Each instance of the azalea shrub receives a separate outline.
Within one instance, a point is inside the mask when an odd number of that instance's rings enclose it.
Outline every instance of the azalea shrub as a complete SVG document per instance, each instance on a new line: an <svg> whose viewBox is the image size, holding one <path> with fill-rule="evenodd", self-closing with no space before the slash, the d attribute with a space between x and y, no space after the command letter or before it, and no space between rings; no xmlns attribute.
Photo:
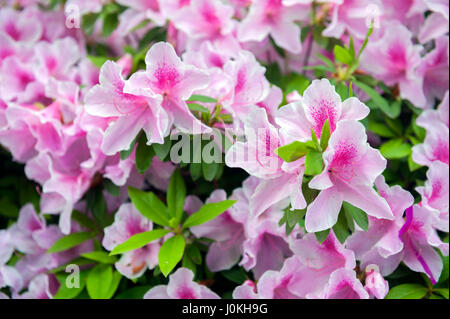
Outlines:
<svg viewBox="0 0 450 319"><path fill-rule="evenodd" d="M449 1L443 0L1 0L0 13L0 298L187 299L270 299L274 298L359 299L448 299L449 165Z"/></svg>

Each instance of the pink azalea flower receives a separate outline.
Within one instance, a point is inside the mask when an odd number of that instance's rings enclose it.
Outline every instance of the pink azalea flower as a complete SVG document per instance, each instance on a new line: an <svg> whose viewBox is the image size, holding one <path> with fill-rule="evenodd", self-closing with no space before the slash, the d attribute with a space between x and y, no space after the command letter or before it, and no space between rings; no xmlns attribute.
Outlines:
<svg viewBox="0 0 450 319"><path fill-rule="evenodd" d="M299 299L299 296L296 295L289 291L289 286L295 273L302 265L298 259L294 256L285 260L283 267L279 271L271 270L266 271L261 277L256 284L248 280L240 286L236 287L233 293L233 299Z"/></svg>
<svg viewBox="0 0 450 319"><path fill-rule="evenodd" d="M309 187L321 190L318 196L309 206L306 214L305 225L307 232L314 232L321 231L332 227L337 221L338 216L343 200L351 204L364 210L368 215L389 220L395 219L386 201L375 192L373 185L376 178L382 173L386 166L386 161L377 150L371 148L367 142L367 137L363 125L355 121L345 120L339 122L329 141L329 145L323 156L325 164L325 170L319 175L314 177L309 184Z"/></svg>
<svg viewBox="0 0 450 319"><path fill-rule="evenodd" d="M448 127L449 127L449 92L447 91L444 96L443 100L439 105L436 110L432 109L428 109L422 112L416 121L417 125L421 126L428 130L433 127L437 123L442 123Z"/></svg>
<svg viewBox="0 0 450 319"><path fill-rule="evenodd" d="M27 15L27 9L23 12L17 11L11 8L2 8L0 11L0 32L2 32L11 38L12 40L23 43L30 46L37 42L41 38L43 30L43 27L40 21L35 17Z"/></svg>
<svg viewBox="0 0 450 319"><path fill-rule="evenodd" d="M380 273L377 265L371 265L367 266L365 270L365 284L364 289L368 292L370 297L372 298L374 297L378 299L384 299L387 294L389 290L389 283L384 279Z"/></svg>
<svg viewBox="0 0 450 319"><path fill-rule="evenodd" d="M256 108L249 113L244 123L244 133L247 140L244 142L237 141L228 151L225 158L227 166L232 167L240 167L247 171L250 175L266 179L278 177L283 174L281 167L283 162L274 152L277 148L281 146L280 138L277 130L273 125L269 123L265 108Z"/></svg>
<svg viewBox="0 0 450 319"><path fill-rule="evenodd" d="M307 17L308 11L303 5L286 7L281 0L263 0L259 1L253 1L248 14L238 27L238 37L241 42L256 41L261 41L270 34L279 46L293 53L298 54L302 49L300 38L300 27L293 21L297 21Z"/></svg>
<svg viewBox="0 0 450 319"><path fill-rule="evenodd" d="M321 245L317 240L314 234L306 234L303 238L293 241L290 246L295 255L302 265L296 269L293 276L290 280L288 288L290 292L302 298L315 298L323 294L328 284L329 285L332 274L340 269L351 270L356 266L355 258L353 252L344 248L338 241L332 230L327 238Z"/></svg>
<svg viewBox="0 0 450 319"><path fill-rule="evenodd" d="M236 59L228 62L224 65L224 73L231 77L234 83L234 88L229 94L228 98L224 101L224 105L229 105L236 115L235 118L245 118L254 105L263 101L268 95L270 91L270 85L264 75L266 69L259 64L253 54L247 51L240 51L237 56Z"/></svg>
<svg viewBox="0 0 450 319"><path fill-rule="evenodd" d="M23 281L21 276L19 272L13 267L0 264L0 289L6 287L10 287L13 292L17 292L21 290L23 287Z"/></svg>
<svg viewBox="0 0 450 319"><path fill-rule="evenodd" d="M288 247L287 240L284 229L278 226L279 221L283 215L283 210L287 205L286 200L279 200L268 207L259 213L252 209L253 195L260 181L254 177L250 177L243 183L243 187L235 190L230 198L237 200L237 203L230 208L229 212L234 221L243 224L245 239L242 245L242 251L243 257L240 263L246 270L252 270L257 279L267 270L278 270L282 267L284 258L290 257L292 253ZM290 236L294 237L296 232L293 232Z"/></svg>
<svg viewBox="0 0 450 319"><path fill-rule="evenodd" d="M424 186L417 187L416 190L422 197L422 205L431 211L432 211L436 219L434 226L438 229L445 232L449 232L449 166L437 161L431 164L427 173L427 180Z"/></svg>
<svg viewBox="0 0 450 319"><path fill-rule="evenodd" d="M162 144L168 129L168 123L167 115L161 107L161 97L153 93L149 96L139 96L130 94L124 91L125 83L122 77L122 71L121 67L113 62L107 61L102 67L100 75L100 84L91 89L86 96L85 101L85 107L87 112L92 115L106 118L113 117L118 118L108 126L102 145L102 151L107 155L113 155L122 150L127 150L134 139L142 128L145 132L149 143L158 143Z"/></svg>
<svg viewBox="0 0 450 319"><path fill-rule="evenodd" d="M354 97L349 98L342 102L340 97L327 79L314 80L308 88L304 91L303 97L299 97L300 101L289 104L280 108L275 119L280 128L280 134L284 139L285 144L295 141L305 141L311 139L311 128L313 129L318 138L320 138L324 123L328 118L331 132L335 131L337 123L342 120L360 120L366 117L369 113L368 107Z"/></svg>
<svg viewBox="0 0 450 319"><path fill-rule="evenodd" d="M75 7L78 8L80 14L83 15L89 13L95 13L100 12L104 4L106 4L112 0L68 0L65 5L65 10L70 12L70 8L71 9Z"/></svg>
<svg viewBox="0 0 450 319"><path fill-rule="evenodd" d="M442 100L448 90L449 84L449 37L447 36L436 38L435 43L435 49L424 56L418 68L418 72L423 76L423 90L427 100L427 107L430 108L434 107L435 103L435 99Z"/></svg>
<svg viewBox="0 0 450 319"><path fill-rule="evenodd" d="M378 41L370 41L365 50L361 58L361 67L389 86L398 85L400 90L400 96L411 101L418 107L423 108L426 106L426 99L423 90L423 78L417 69L421 61L420 52L423 48L419 45L414 45L412 41L412 34L407 28L398 23L394 23L386 26L390 31L385 33Z"/></svg>
<svg viewBox="0 0 450 319"><path fill-rule="evenodd" d="M18 103L27 103L38 102L43 98L45 89L42 83L38 82L37 78L32 70L31 63L24 63L16 56L9 56L2 63L0 71L1 76L0 79L0 97L6 101L14 101Z"/></svg>
<svg viewBox="0 0 450 319"><path fill-rule="evenodd" d="M165 1L160 1L160 5L161 11L166 18L170 20L172 20L176 18L179 14L183 14L184 9L190 5L191 1L192 0L163 0Z"/></svg>
<svg viewBox="0 0 450 319"><path fill-rule="evenodd" d="M412 159L417 163L426 166L430 166L433 162L438 161L449 165L449 127L442 122L445 118L438 120L433 116L429 116L430 113L425 113L420 119L418 123L419 125L424 126L427 131L425 139L423 144L415 145L412 150Z"/></svg>
<svg viewBox="0 0 450 319"><path fill-rule="evenodd" d="M216 272L229 269L235 265L239 260L242 254L242 244L245 238L243 225L234 219L232 215L228 210L216 218L199 226L189 228L197 238L208 238L215 241L210 246L206 257L206 261L209 271ZM198 197L190 195L186 198L185 207L185 211L190 214L196 212L203 205ZM211 203L218 202L228 199L224 190L215 190L206 201L205 203Z"/></svg>
<svg viewBox="0 0 450 319"><path fill-rule="evenodd" d="M449 29L449 2L445 0L424 0L429 9L433 11L427 18L420 32L419 37L420 42L424 43L437 38L448 33Z"/></svg>
<svg viewBox="0 0 450 319"><path fill-rule="evenodd" d="M111 251L118 245L126 241L132 236L142 232L151 231L153 228L153 223L138 212L132 203L122 205L116 213L114 222L112 225L105 228L105 235L102 244L106 249ZM143 247L123 254L121 258L115 265L118 271L123 275L130 279L139 277L148 269L154 268L158 263L158 256L160 245L159 241L155 241L150 243Z"/></svg>
<svg viewBox="0 0 450 319"><path fill-rule="evenodd" d="M124 92L131 94L153 98L162 96L162 107L169 117L169 128L173 124L179 129L186 132L192 132L196 125L207 131L211 130L201 123L190 111L185 101L197 90L205 89L209 82L208 74L204 71L198 69L190 65L183 63L177 55L173 47L167 43L161 42L156 44L148 51L145 59L147 67L146 71L139 71L133 74L126 83L124 88Z"/></svg>
<svg viewBox="0 0 450 319"><path fill-rule="evenodd" d="M406 221L399 233L399 237L403 240L404 246L402 260L411 270L425 273L434 285L439 278L443 267L442 260L439 254L435 251L434 247L439 248L443 255L448 256L449 250L448 243L443 243L440 239L436 231L433 227L433 214L425 208L415 205L406 210Z"/></svg>
<svg viewBox="0 0 450 319"><path fill-rule="evenodd" d="M176 28L189 35L188 48L196 48L202 41L209 41L213 43L222 50L233 52L239 50L239 45L232 33L235 28L235 23L232 19L235 10L229 5L219 0L198 0L189 2L191 3L183 9L182 14L179 14L172 20Z"/></svg>
<svg viewBox="0 0 450 319"><path fill-rule="evenodd" d="M356 274L353 270L341 268L332 273L330 277L329 281L325 289L321 298L326 299L368 299L369 297L368 293L365 290L360 281L356 278Z"/></svg>
<svg viewBox="0 0 450 319"><path fill-rule="evenodd" d="M6 264L8 262L12 255L14 251L14 247L11 238L9 230L0 230L0 265Z"/></svg>
<svg viewBox="0 0 450 319"><path fill-rule="evenodd" d="M129 7L126 11L122 13L121 18L121 22L126 23L126 26L121 25L118 29L122 29L121 34L126 34L130 32L133 28L137 26L146 19L150 20L157 25L161 26L165 24L165 19L161 12L160 4L160 0L117 0L118 3L124 6Z"/></svg>
<svg viewBox="0 0 450 319"><path fill-rule="evenodd" d="M352 35L360 39L364 39L369 27L370 20L368 20L369 15L373 13L375 6L381 9L381 5L378 1L366 0L344 0L332 5L331 16L331 22L323 32L322 34L327 37L331 37L340 38L346 30Z"/></svg>
<svg viewBox="0 0 450 319"><path fill-rule="evenodd" d="M75 40L69 37L65 38L56 40L52 43L40 42L34 47L35 53L36 65L34 70L35 74L39 74L39 81L46 83L50 76L60 80L67 80L67 75L72 67L80 60L81 56L79 47Z"/></svg>
<svg viewBox="0 0 450 319"><path fill-rule="evenodd" d="M57 290L56 278L53 276L45 274L40 274L32 279L30 283L27 291L19 295L14 296L14 298L21 299L52 299L53 295L56 294Z"/></svg>
<svg viewBox="0 0 450 319"><path fill-rule="evenodd" d="M358 230L349 237L346 242L346 246L354 252L357 258L361 263L361 268L365 268L372 264L376 264L379 268L382 275L387 276L395 270L401 261L401 252L404 246L402 241L398 234L404 223L403 215L405 210L414 203L414 198L410 193L404 190L399 186L390 187L386 184L383 176L379 176L375 183L379 193L388 203L392 212L396 216L394 220L379 219L369 216L369 231Z"/></svg>
<svg viewBox="0 0 450 319"><path fill-rule="evenodd" d="M184 268L180 268L170 276L168 285L158 285L152 288L145 294L144 299L220 299L220 297L208 288L193 281L194 275L191 270Z"/></svg>

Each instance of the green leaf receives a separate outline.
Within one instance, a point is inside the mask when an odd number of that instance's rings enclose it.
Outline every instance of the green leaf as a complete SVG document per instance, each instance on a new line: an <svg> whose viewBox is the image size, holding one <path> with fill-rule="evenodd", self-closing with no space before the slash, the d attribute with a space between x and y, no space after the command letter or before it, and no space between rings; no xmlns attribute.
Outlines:
<svg viewBox="0 0 450 319"><path fill-rule="evenodd" d="M196 264L192 261L192 259L185 254L182 260L182 267L190 269L194 274L196 274L197 268Z"/></svg>
<svg viewBox="0 0 450 319"><path fill-rule="evenodd" d="M194 245L188 245L186 249L186 254L195 264L200 265L201 265L202 261L202 257L199 249Z"/></svg>
<svg viewBox="0 0 450 319"><path fill-rule="evenodd" d="M328 146L328 142L331 134L330 128L329 121L327 118L323 125L321 135L320 142L320 146L323 152L324 151L326 150Z"/></svg>
<svg viewBox="0 0 450 319"><path fill-rule="evenodd" d="M152 162L152 160L155 154L154 150L152 146L147 145L147 139L145 134L140 134L136 151L136 167L139 173L141 174L145 173L150 166Z"/></svg>
<svg viewBox="0 0 450 319"><path fill-rule="evenodd" d="M170 137L167 137L164 142L164 144L152 144L152 148L153 147L155 153L161 161L164 161L169 153L172 145L172 140L171 142Z"/></svg>
<svg viewBox="0 0 450 319"><path fill-rule="evenodd" d="M370 120L368 127L369 130L374 133L382 137L391 138L396 136L396 134L388 127L384 124L371 121Z"/></svg>
<svg viewBox="0 0 450 319"><path fill-rule="evenodd" d="M296 91L300 94L304 94L303 93L309 85L311 81L309 79L302 75L297 73L290 73L289 75L283 78L283 83L285 88L284 91L285 94L292 93L290 92Z"/></svg>
<svg viewBox="0 0 450 319"><path fill-rule="evenodd" d="M344 244L346 239L350 234L348 229L347 220L346 220L344 211L341 210L339 214L337 223L332 227L333 231L340 243Z"/></svg>
<svg viewBox="0 0 450 319"><path fill-rule="evenodd" d="M236 203L236 200L226 200L216 203L209 203L204 205L196 212L188 217L184 223L182 228L187 228L200 225L215 218L227 210Z"/></svg>
<svg viewBox="0 0 450 319"><path fill-rule="evenodd" d="M187 105L191 111L198 111L202 113L210 113L209 109L205 107L202 105L195 103L188 103Z"/></svg>
<svg viewBox="0 0 450 319"><path fill-rule="evenodd" d="M53 299L72 299L76 297L82 292L86 285L86 279L87 277L85 272L80 272L79 275L80 275L79 280L79 287L71 287L70 289L66 283L67 277L72 274L69 274L65 273L61 276L57 276L58 282L59 280L60 286L57 292L53 297Z"/></svg>
<svg viewBox="0 0 450 319"><path fill-rule="evenodd" d="M117 197L118 195L119 197L120 193L121 188L113 183L112 181L108 179L104 179L103 181L103 185L106 190L112 195Z"/></svg>
<svg viewBox="0 0 450 319"><path fill-rule="evenodd" d="M191 177L193 180L194 181L198 180L202 175L202 164L200 163L192 163L190 166L190 173Z"/></svg>
<svg viewBox="0 0 450 319"><path fill-rule="evenodd" d="M151 28L141 39L139 42L138 47L138 51L142 51L144 52L143 56L145 56L149 44L154 41L161 41L166 38L166 31L164 28L160 27L154 27L156 28Z"/></svg>
<svg viewBox="0 0 450 319"><path fill-rule="evenodd" d="M388 117L394 118L395 116L396 110L391 110L391 108L386 100L374 89L363 83L358 81L354 81L353 83L367 94L379 109L385 113Z"/></svg>
<svg viewBox="0 0 450 319"><path fill-rule="evenodd" d="M230 281L240 285L245 282L246 279L247 281L247 277L245 272L242 268L238 267L232 269L220 272L224 277Z"/></svg>
<svg viewBox="0 0 450 319"><path fill-rule="evenodd" d="M19 213L19 208L13 203L11 201L7 196L5 196L0 199L0 215L2 215L8 218L17 218Z"/></svg>
<svg viewBox="0 0 450 319"><path fill-rule="evenodd" d="M102 33L103 37L109 37L117 27L119 21L117 13L113 13L106 15L103 20L103 24Z"/></svg>
<svg viewBox="0 0 450 319"><path fill-rule="evenodd" d="M345 48L338 45L335 45L334 50L334 54L336 59L341 62L347 65L351 65L353 62L352 56L350 52Z"/></svg>
<svg viewBox="0 0 450 319"><path fill-rule="evenodd" d="M443 283L447 281L449 277L449 256L443 256L441 252L439 250L438 252L442 259L443 263L443 269L439 278L438 283L439 284ZM448 236L446 240L443 241L448 243Z"/></svg>
<svg viewBox="0 0 450 319"><path fill-rule="evenodd" d="M368 231L369 226L369 222L367 214L362 210L361 209L356 207L349 203L344 201L343 203L343 207L345 211L349 213L351 215L358 226L365 231Z"/></svg>
<svg viewBox="0 0 450 319"><path fill-rule="evenodd" d="M135 145L137 141L137 138L135 138L130 145L129 149L127 150L121 151L120 154L121 159L124 160L128 158L130 156L134 149Z"/></svg>
<svg viewBox="0 0 450 319"><path fill-rule="evenodd" d="M447 288L438 288L440 289L435 289L432 291L440 295L446 299L449 299L449 289Z"/></svg>
<svg viewBox="0 0 450 319"><path fill-rule="evenodd" d="M54 243L50 249L48 249L47 253L55 253L67 250L76 246L94 237L96 233L88 232L76 232L78 233L73 233L63 237L58 240Z"/></svg>
<svg viewBox="0 0 450 319"><path fill-rule="evenodd" d="M354 46L354 41L352 36L350 36L350 39L349 46L348 50L352 58L353 59L354 59L356 54Z"/></svg>
<svg viewBox="0 0 450 319"><path fill-rule="evenodd" d="M210 182L213 181L217 173L217 171L219 167L218 163L214 162L210 163L202 162L202 170L205 180Z"/></svg>
<svg viewBox="0 0 450 319"><path fill-rule="evenodd" d="M276 149L275 148L275 153L282 159L287 162L293 162L304 156L311 151L315 149L314 143L310 141L305 142L295 141L287 145L282 146Z"/></svg>
<svg viewBox="0 0 450 319"><path fill-rule="evenodd" d="M412 157L412 155L411 153L408 157L408 165L410 172L413 172L422 167L420 164L415 163Z"/></svg>
<svg viewBox="0 0 450 319"><path fill-rule="evenodd" d="M152 286L146 285L144 286L140 286L134 287L123 292L122 292L115 297L115 299L143 299L144 295L152 288Z"/></svg>
<svg viewBox="0 0 450 319"><path fill-rule="evenodd" d="M306 213L306 209L300 210L296 210L290 211L292 210L288 209L285 212L286 216L286 220L288 225L293 228L305 215Z"/></svg>
<svg viewBox="0 0 450 319"><path fill-rule="evenodd" d="M335 66L333 62L330 59L319 53L317 53L317 57L323 62L325 63L328 68L333 69L335 70Z"/></svg>
<svg viewBox="0 0 450 319"><path fill-rule="evenodd" d="M88 259L99 262L99 263L110 264L114 264L117 260L117 258L110 256L107 252L101 251L94 251L92 252L81 254L81 256L87 259Z"/></svg>
<svg viewBox="0 0 450 319"><path fill-rule="evenodd" d="M110 295L110 287L113 280L113 274L112 265L100 264L90 270L86 281L87 289L89 295L91 299L107 299L112 298L108 295Z"/></svg>
<svg viewBox="0 0 450 319"><path fill-rule="evenodd" d="M83 15L82 20L82 27L85 32L87 35L91 35L93 33L94 27L95 24L99 16L99 14L97 13L91 13Z"/></svg>
<svg viewBox="0 0 450 319"><path fill-rule="evenodd" d="M147 218L160 225L163 226L171 227L168 217L168 211L164 204L157 197L154 193L150 192L144 192L129 186L128 193L130 198L133 204L140 213Z"/></svg>
<svg viewBox="0 0 450 319"><path fill-rule="evenodd" d="M96 56L88 55L89 60L93 63L96 67L101 68L106 61L111 60L107 57L101 56Z"/></svg>
<svg viewBox="0 0 450 319"><path fill-rule="evenodd" d="M111 251L110 255L116 255L124 253L130 251L138 249L145 246L149 243L153 241L157 240L171 232L169 230L161 229L157 229L155 230L149 231L136 234L131 237L123 243L117 246Z"/></svg>
<svg viewBox="0 0 450 319"><path fill-rule="evenodd" d="M322 244L328 237L330 230L331 229L328 229L323 231L317 232L315 233L316 239L317 237L318 242Z"/></svg>
<svg viewBox="0 0 450 319"><path fill-rule="evenodd" d="M316 150L319 150L320 152L320 144L316 134L315 133L312 127L311 129L311 134L313 145L315 146Z"/></svg>
<svg viewBox="0 0 450 319"><path fill-rule="evenodd" d="M211 97L200 95L193 95L186 101L189 102L194 102L211 103L217 103L217 100Z"/></svg>
<svg viewBox="0 0 450 319"><path fill-rule="evenodd" d="M400 158L408 157L411 153L411 145L403 142L404 141L400 138L396 139L394 139L387 142L380 147L380 151L383 156L388 159L402 159Z"/></svg>
<svg viewBox="0 0 450 319"><path fill-rule="evenodd" d="M386 297L386 299L421 299L428 293L428 289L418 284L402 284L391 289Z"/></svg>
<svg viewBox="0 0 450 319"><path fill-rule="evenodd" d="M185 240L182 235L177 235L170 238L164 242L160 249L158 257L159 263L159 267L166 278L182 258L184 252L185 244Z"/></svg>
<svg viewBox="0 0 450 319"><path fill-rule="evenodd" d="M322 152L312 151L306 155L305 162L305 175L313 176L317 175L321 173L323 169L323 165Z"/></svg>
<svg viewBox="0 0 450 319"><path fill-rule="evenodd" d="M169 213L171 217L175 218L175 219L178 224L181 220L183 214L183 210L186 196L186 186L184 181L179 170L175 170L171 177L168 188L167 195L167 204Z"/></svg>

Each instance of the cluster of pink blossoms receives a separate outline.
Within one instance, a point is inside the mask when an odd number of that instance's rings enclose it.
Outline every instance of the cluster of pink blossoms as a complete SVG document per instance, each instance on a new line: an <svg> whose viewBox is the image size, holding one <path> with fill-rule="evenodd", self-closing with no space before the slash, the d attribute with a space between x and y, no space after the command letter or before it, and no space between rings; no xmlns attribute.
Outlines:
<svg viewBox="0 0 450 319"><path fill-rule="evenodd" d="M137 234L154 230L156 226L128 201L127 187L166 191L177 165L153 154L152 165L142 174L136 169L136 139L142 131L149 145L162 144L172 135L231 131L239 139L223 150L226 167L243 169L250 176L228 195L224 189L215 188L205 203L236 200L236 204L214 219L190 228L193 241L208 238L204 261L213 274L241 266L251 277L233 290L233 298L384 298L390 289L386 278L402 263L415 272L421 272L435 285L443 269L441 255L448 256L448 244L440 239L449 229L449 73L448 1L436 0L132 0L115 1L121 8L116 29L107 37L103 37L100 20L94 25L92 35L67 25L67 13L75 7L80 15L98 14L113 0L69 0L48 11L49 0L12 1L0 7L0 145L10 152L14 161L23 164L26 177L37 184L40 195L39 212L30 203L21 208L17 221L0 232L0 288L8 289L8 296L0 291L0 298L52 298L61 286L51 270L65 265L84 254L104 248L108 252ZM427 168L425 184L414 187L420 199L398 185L388 185L383 175L388 163L368 137L364 122L372 110L362 102L369 98L355 89L356 97L342 98L328 78L314 79L304 91L287 93L267 80L265 65L279 63L281 74L304 73L305 61L311 65L319 64L318 53L333 59L332 55L317 44L305 26L310 23L312 10L318 22L326 21L321 35L362 47L371 20L376 25L360 60L358 71L396 89L398 99L407 101L418 109L417 125L427 130L425 140L412 148L412 161ZM86 194L106 181L121 188L117 197L102 189L111 223L98 235L70 249L52 253L47 252L56 242L67 235L87 230L73 215L74 210L93 219ZM183 266L170 275L168 284L153 286L143 298L221 298L213 290L195 280L193 271ZM158 266L160 246L171 237L165 236L137 249L123 253L114 268L123 276L133 281ZM322 152L323 170L306 180L306 157L288 163L277 155L277 149L295 142L307 143L316 139L328 142ZM355 224L353 233L342 243L331 229L323 243L314 235L334 227L346 202L368 214L368 231ZM139 40L152 28L166 28L166 40L151 44L145 54L145 69L136 70L132 56L123 49L127 46L138 50ZM210 97L216 101L198 102L211 114L220 113L216 121L206 121L191 108L192 96ZM92 61L91 45L99 43L108 47L111 58L99 68ZM279 220L298 211L304 211L304 222L287 235ZM198 196L188 195L183 206L188 216L198 211L204 204ZM58 215L59 225L48 223L49 215ZM305 187L316 196L311 199L305 193ZM127 158L120 154L131 150Z"/></svg>

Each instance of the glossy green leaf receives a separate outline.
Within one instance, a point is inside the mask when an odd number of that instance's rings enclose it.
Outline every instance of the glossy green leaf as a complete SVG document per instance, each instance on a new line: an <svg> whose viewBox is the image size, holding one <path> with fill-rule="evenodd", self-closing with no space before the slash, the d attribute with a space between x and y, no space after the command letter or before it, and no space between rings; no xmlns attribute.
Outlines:
<svg viewBox="0 0 450 319"><path fill-rule="evenodd" d="M111 298L110 294L110 290L111 284L113 280L113 270L111 265L99 264L90 270L87 278L86 285L87 291L91 299L107 299Z"/></svg>
<svg viewBox="0 0 450 319"><path fill-rule="evenodd" d="M380 147L380 151L383 156L388 159L400 159L406 157L408 157L411 153L411 149L412 149L410 144L406 143L400 138L398 139L394 139L387 142Z"/></svg>
<svg viewBox="0 0 450 319"><path fill-rule="evenodd" d="M341 62L347 65L351 65L353 61L351 53L345 48L338 45L335 45L334 50L334 54L336 59Z"/></svg>
<svg viewBox="0 0 450 319"><path fill-rule="evenodd" d="M182 258L183 256L185 245L185 240L182 235L177 235L170 238L164 242L160 249L158 257L160 270L166 278Z"/></svg>
<svg viewBox="0 0 450 319"><path fill-rule="evenodd" d="M359 208L354 206L349 203L344 201L343 204L343 209L351 215L358 226L362 229L366 231L369 229L369 222L367 214L362 210Z"/></svg>
<svg viewBox="0 0 450 319"><path fill-rule="evenodd" d="M153 158L155 154L153 147L149 145L147 145L147 139L145 134L141 134L138 140L138 143L136 151L136 167L139 173L141 174L145 173L150 166L152 162Z"/></svg>
<svg viewBox="0 0 450 319"><path fill-rule="evenodd" d="M194 102L211 103L217 103L217 100L211 97L200 95L193 95L186 101L189 102Z"/></svg>
<svg viewBox="0 0 450 319"><path fill-rule="evenodd" d="M276 149L275 150L275 154L276 154L282 159L287 162L293 162L305 156L310 151L315 149L314 143L310 141L306 142L303 142L295 141L291 143L280 147Z"/></svg>
<svg viewBox="0 0 450 319"><path fill-rule="evenodd" d="M155 230L149 231L136 234L131 237L123 243L117 246L111 251L110 255L114 255L121 254L126 252L135 250L145 246L149 243L153 241L161 238L171 232L169 230L161 229L157 229Z"/></svg>
<svg viewBox="0 0 450 319"><path fill-rule="evenodd" d="M57 293L53 296L53 299L72 299L76 297L82 292L86 285L86 281L87 277L85 272L80 272L79 275L79 285L78 287L70 285L71 286L67 285L67 280L68 278L71 274L64 273L63 275L58 275L57 278L60 284L60 288L59 286Z"/></svg>
<svg viewBox="0 0 450 319"><path fill-rule="evenodd" d="M181 220L185 201L186 193L186 186L182 176L179 170L175 170L172 175L169 184L167 192L167 204L169 213L171 217L176 219L177 224Z"/></svg>
<svg viewBox="0 0 450 319"><path fill-rule="evenodd" d="M321 173L323 169L323 165L322 152L312 151L306 155L305 160L305 175L313 176L317 175Z"/></svg>
<svg viewBox="0 0 450 319"><path fill-rule="evenodd" d="M200 225L215 218L227 210L236 203L236 200L226 200L216 203L209 203L202 206L200 210L189 216L183 224L183 228L187 228Z"/></svg>
<svg viewBox="0 0 450 319"><path fill-rule="evenodd" d="M427 288L421 285L417 284L402 284L391 289L386 297L386 299L422 299L427 294L428 290Z"/></svg>
<svg viewBox="0 0 450 319"><path fill-rule="evenodd" d="M114 264L116 261L117 263L117 258L110 256L107 252L101 251L92 251L94 252L84 253L80 255L83 257L100 263L109 264Z"/></svg>
<svg viewBox="0 0 450 319"><path fill-rule="evenodd" d="M150 192L144 192L129 186L128 193L130 198L133 204L140 213L147 218L160 225L170 227L168 211L164 205L154 193Z"/></svg>
<svg viewBox="0 0 450 319"><path fill-rule="evenodd" d="M48 249L47 253L55 253L67 250L74 247L79 245L95 236L95 233L89 232L76 232L63 237L58 240L54 243L50 249Z"/></svg>
<svg viewBox="0 0 450 319"><path fill-rule="evenodd" d="M316 239L317 237L318 242L322 244L328 237L330 230L331 229L328 229L323 231L317 232L315 233Z"/></svg>
<svg viewBox="0 0 450 319"><path fill-rule="evenodd" d="M329 140L331 133L329 121L327 118L323 125L321 134L320 143L321 150L324 151L327 149Z"/></svg>

